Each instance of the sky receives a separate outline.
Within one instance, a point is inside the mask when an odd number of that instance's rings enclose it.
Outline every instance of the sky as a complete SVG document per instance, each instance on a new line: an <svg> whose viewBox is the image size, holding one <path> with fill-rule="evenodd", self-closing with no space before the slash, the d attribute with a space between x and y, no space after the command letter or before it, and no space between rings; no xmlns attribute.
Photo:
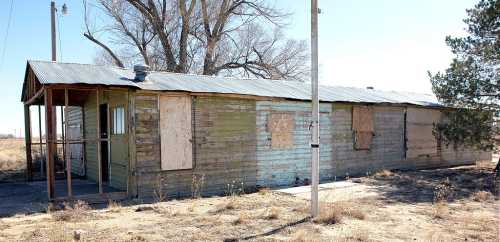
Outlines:
<svg viewBox="0 0 500 242"><path fill-rule="evenodd" d="M447 35L458 36L465 35L463 19L467 16L465 10L474 6L479 0L318 0L322 12L319 17L319 70L320 84L361 87L371 86L376 89L428 93L432 93L427 71L436 72L447 68L453 56L444 41ZM0 0L0 84L0 134L11 133L24 134L23 107L20 99L27 59L50 60L51 56L50 31L50 0L5 0ZM81 0L57 0L58 9L64 2L68 5L69 15L58 16L58 60L65 62L92 63L98 50L96 46L83 37L83 9ZM291 38L309 40L310 34L310 0L270 0L279 8L292 14L284 33ZM7 35L7 30L11 1L13 2L10 26ZM37 115L34 108L32 117ZM35 126L33 132L38 132Z"/></svg>

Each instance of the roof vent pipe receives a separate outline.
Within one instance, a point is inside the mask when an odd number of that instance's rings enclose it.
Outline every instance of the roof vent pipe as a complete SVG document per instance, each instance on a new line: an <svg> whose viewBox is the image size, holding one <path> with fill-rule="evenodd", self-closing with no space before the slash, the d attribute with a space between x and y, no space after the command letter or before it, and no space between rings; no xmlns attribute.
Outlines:
<svg viewBox="0 0 500 242"><path fill-rule="evenodd" d="M146 79L147 73L148 75L149 66L145 65L134 65L134 70L135 74L134 81L137 82L144 82Z"/></svg>

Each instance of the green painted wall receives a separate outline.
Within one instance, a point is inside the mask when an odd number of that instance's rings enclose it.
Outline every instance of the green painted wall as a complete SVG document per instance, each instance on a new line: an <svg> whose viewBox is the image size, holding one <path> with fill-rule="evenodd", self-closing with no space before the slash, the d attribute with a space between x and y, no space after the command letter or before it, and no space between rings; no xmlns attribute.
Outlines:
<svg viewBox="0 0 500 242"><path fill-rule="evenodd" d="M111 112L112 107L123 106L125 110L125 134L121 135L116 135L110 134L110 144L109 179L109 185L120 190L126 190L127 186L128 168L129 159L128 154L128 133L127 110L128 96L127 92L119 91L100 91L100 104L108 103ZM96 95L95 91L89 95L83 108L84 112L84 132L85 138L92 139L96 139L97 123ZM97 181L98 175L97 150L96 142L86 142L85 151L87 166L87 178L93 181ZM111 122L111 113L110 115L110 124Z"/></svg>

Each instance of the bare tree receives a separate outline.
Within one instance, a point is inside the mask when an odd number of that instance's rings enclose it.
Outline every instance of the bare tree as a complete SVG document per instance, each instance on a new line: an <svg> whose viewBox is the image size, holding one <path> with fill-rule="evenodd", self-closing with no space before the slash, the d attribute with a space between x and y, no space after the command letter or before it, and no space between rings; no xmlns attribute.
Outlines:
<svg viewBox="0 0 500 242"><path fill-rule="evenodd" d="M84 36L104 49L107 57L99 60L111 60L114 65L123 66L127 62L141 60L155 70L160 70L184 73L198 73L208 75L239 75L243 76L276 79L287 78L300 80L307 76L308 70L307 62L308 50L305 42L285 38L281 31L289 15L271 6L263 0L97 0L96 8L105 13L110 20L98 28L90 28L96 24L89 19L85 5L86 15L85 19L86 29ZM111 40L108 45L95 36L101 31L106 32ZM84 5L89 4L84 0ZM116 51L120 49L128 51Z"/></svg>

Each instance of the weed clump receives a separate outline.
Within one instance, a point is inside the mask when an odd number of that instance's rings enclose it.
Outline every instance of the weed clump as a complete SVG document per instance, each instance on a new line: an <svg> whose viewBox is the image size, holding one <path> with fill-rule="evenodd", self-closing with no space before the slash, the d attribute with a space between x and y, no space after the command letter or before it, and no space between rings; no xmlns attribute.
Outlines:
<svg viewBox="0 0 500 242"><path fill-rule="evenodd" d="M326 206L328 205L325 205L321 207L319 216L316 217L313 221L313 222L326 225L337 224L342 222L343 218L342 212L334 206L332 205Z"/></svg>
<svg viewBox="0 0 500 242"><path fill-rule="evenodd" d="M280 215L280 211L277 207L273 207L266 211L265 215L264 213L264 218L268 220L271 220L278 219Z"/></svg>
<svg viewBox="0 0 500 242"><path fill-rule="evenodd" d="M346 217L348 217L360 220L365 220L366 216L364 212L356 207L352 204L344 202L335 202L337 203L326 204L322 204L320 208L320 215L313 221L317 223L328 224L335 224L339 223Z"/></svg>
<svg viewBox="0 0 500 242"><path fill-rule="evenodd" d="M449 209L446 203L442 202L438 202L438 203L433 204L433 215L432 213L433 218L438 219L446 219L449 213Z"/></svg>
<svg viewBox="0 0 500 242"><path fill-rule="evenodd" d="M376 178L389 178L395 175L394 174L394 173L389 170L385 169L382 170L377 172L373 175Z"/></svg>
<svg viewBox="0 0 500 242"><path fill-rule="evenodd" d="M453 196L453 187L451 184L450 180L447 178L447 179L439 184L434 188L433 195L433 199L434 203L438 203L443 202L450 200Z"/></svg>
<svg viewBox="0 0 500 242"><path fill-rule="evenodd" d="M64 208L61 210L51 213L52 217L57 221L72 222L76 222L90 218L92 215L91 209L89 205L85 202L79 200L72 204L70 203L65 203L63 204Z"/></svg>
<svg viewBox="0 0 500 242"><path fill-rule="evenodd" d="M477 202L482 202L492 200L494 197L492 193L487 191L480 191L473 193L471 197L473 198L471 199Z"/></svg>
<svg viewBox="0 0 500 242"><path fill-rule="evenodd" d="M107 209L112 212L116 212L120 211L120 210L122 207L120 203L113 200L109 200L108 203Z"/></svg>

